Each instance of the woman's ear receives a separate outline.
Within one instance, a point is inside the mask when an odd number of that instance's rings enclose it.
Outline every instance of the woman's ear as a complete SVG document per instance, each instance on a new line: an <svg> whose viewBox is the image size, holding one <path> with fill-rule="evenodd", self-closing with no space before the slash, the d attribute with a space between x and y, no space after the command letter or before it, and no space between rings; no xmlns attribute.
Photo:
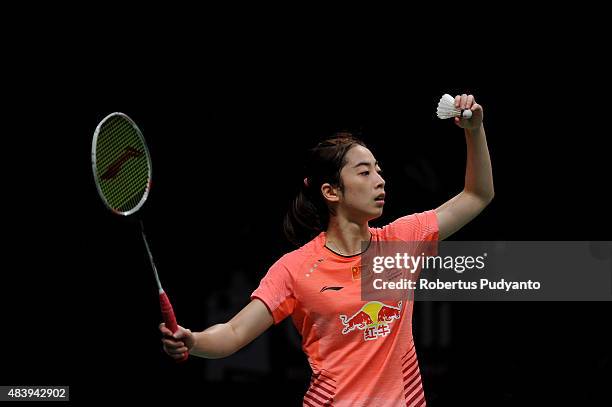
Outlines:
<svg viewBox="0 0 612 407"><path fill-rule="evenodd" d="M324 198L327 202L334 203L339 201L339 194L338 196L339 189L338 187L334 187L330 184L328 183L324 183L321 187L321 191Z"/></svg>

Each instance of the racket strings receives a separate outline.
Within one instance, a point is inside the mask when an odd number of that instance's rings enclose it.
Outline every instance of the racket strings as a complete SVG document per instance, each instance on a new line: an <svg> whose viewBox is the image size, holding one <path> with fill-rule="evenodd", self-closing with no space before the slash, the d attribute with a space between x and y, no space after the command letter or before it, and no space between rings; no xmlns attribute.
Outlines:
<svg viewBox="0 0 612 407"><path fill-rule="evenodd" d="M101 176L110 165L114 159L119 156L120 150L125 148L126 142L121 140L126 136L131 139L129 133L134 131L129 124L120 118L116 117L112 117L103 124L98 139L99 139L97 147L97 156L99 176ZM115 142L112 141L113 138Z"/></svg>
<svg viewBox="0 0 612 407"><path fill-rule="evenodd" d="M120 212L126 212L136 207L141 201L149 185L150 170L146 152L146 148L138 132L129 121L120 116L110 118L101 127L96 148L97 176L101 191L110 207Z"/></svg>

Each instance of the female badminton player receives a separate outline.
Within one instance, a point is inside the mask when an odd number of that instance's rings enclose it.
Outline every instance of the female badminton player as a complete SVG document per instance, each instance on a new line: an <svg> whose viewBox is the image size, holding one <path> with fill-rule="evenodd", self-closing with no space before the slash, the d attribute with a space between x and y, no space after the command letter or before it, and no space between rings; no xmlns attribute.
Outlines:
<svg viewBox="0 0 612 407"><path fill-rule="evenodd" d="M364 252L386 241L436 241L445 239L476 217L492 200L494 193L492 171L483 122L483 110L472 95L464 94L455 98L456 107L473 111L470 119L454 118L456 124L464 129L467 146L467 159L464 190L438 208L401 217L382 228L370 228L368 222L382 215L385 197L385 183L376 159L363 142L349 136L338 137L321 142L312 150L308 170L301 189L285 219L285 232L292 241L304 244L296 250L286 254L273 264L252 294L250 303L228 322L215 325L201 332L193 332L182 327L173 335L164 325L160 325L164 349L173 359L181 359L185 353L205 358L222 358L233 354L275 324L290 316L302 337L302 347L313 371L310 386L303 399L304 406L425 406L426 402L413 339L411 325L413 302L363 301L360 290L359 262L362 252L362 242L370 242Z"/></svg>

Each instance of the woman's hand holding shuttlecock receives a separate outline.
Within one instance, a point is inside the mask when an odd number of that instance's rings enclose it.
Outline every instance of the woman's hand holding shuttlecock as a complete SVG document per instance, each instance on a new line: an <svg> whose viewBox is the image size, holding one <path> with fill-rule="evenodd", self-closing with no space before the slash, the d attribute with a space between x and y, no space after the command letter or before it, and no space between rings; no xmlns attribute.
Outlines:
<svg viewBox="0 0 612 407"><path fill-rule="evenodd" d="M453 118L455 124L462 128L470 130L476 130L482 125L483 119L483 110L481 106L477 104L473 95L457 95L453 100L452 96L445 94L440 100L437 111L438 117L442 119Z"/></svg>

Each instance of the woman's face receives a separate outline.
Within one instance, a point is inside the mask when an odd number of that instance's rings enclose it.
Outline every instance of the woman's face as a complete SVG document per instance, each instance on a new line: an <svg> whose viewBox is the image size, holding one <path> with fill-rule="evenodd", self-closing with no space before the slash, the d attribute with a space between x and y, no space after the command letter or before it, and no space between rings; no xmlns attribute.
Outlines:
<svg viewBox="0 0 612 407"><path fill-rule="evenodd" d="M363 218L367 221L380 217L382 215L384 203L384 190L385 182L381 175L381 170L376 160L370 150L360 145L356 145L349 150L345 157L346 163L340 173L344 188L339 193L338 209L351 218Z"/></svg>

